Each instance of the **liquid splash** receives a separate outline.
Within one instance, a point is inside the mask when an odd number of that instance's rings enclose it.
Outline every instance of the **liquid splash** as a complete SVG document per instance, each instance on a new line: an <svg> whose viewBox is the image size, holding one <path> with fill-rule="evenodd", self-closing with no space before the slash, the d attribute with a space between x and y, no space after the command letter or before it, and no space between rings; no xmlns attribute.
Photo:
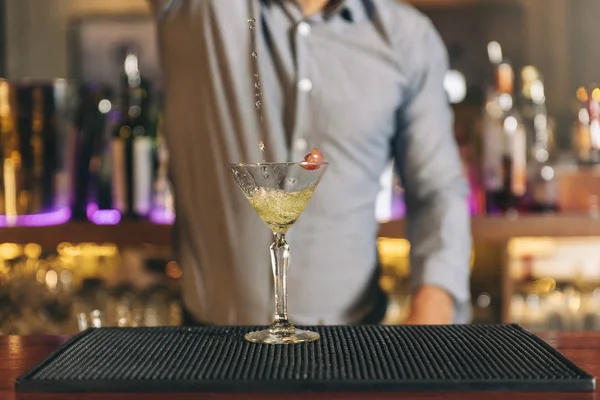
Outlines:
<svg viewBox="0 0 600 400"><path fill-rule="evenodd" d="M254 69L253 73L254 81L254 104L260 123L260 130L264 129L263 123L262 96L261 85L259 75L257 44L255 35L251 33L251 42L252 46L251 59ZM253 33L256 29L257 20L252 17L247 20L249 29ZM262 140L259 144L259 150L260 148L262 163L266 162L264 152L265 146ZM269 175L268 171L265 167L262 172L264 179L269 179Z"/></svg>
<svg viewBox="0 0 600 400"><path fill-rule="evenodd" d="M264 154L265 146L265 145L263 141L262 140L259 144L259 149L261 153L261 158L263 163L266 163ZM264 179L268 179L268 173L267 173L266 169L267 168L263 169L263 175L266 175Z"/></svg>
<svg viewBox="0 0 600 400"><path fill-rule="evenodd" d="M261 169L263 173L263 177L266 181L267 180L270 178L270 173L269 175L268 168L265 166L264 165Z"/></svg>
<svg viewBox="0 0 600 400"><path fill-rule="evenodd" d="M256 101L255 102L255 108L258 112L259 118L262 125L263 117L261 110L262 104L261 97L262 99L261 85L258 72L258 67L257 63L258 59L258 54L256 49L251 52L251 56L254 61L254 66L255 70L253 75L255 80L254 84ZM256 18L249 18L248 21L250 31L255 31L256 27ZM252 42L254 48L256 48L256 42L253 38Z"/></svg>

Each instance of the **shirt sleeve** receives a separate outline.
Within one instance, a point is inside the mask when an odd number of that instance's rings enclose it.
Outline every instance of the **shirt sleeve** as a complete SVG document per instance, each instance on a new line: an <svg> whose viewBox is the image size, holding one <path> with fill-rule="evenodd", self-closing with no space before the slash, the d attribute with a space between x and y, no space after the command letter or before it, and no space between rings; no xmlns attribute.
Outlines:
<svg viewBox="0 0 600 400"><path fill-rule="evenodd" d="M397 131L392 146L397 168L404 188L407 208L407 237L411 243L410 261L411 265L411 281L413 292L422 285L432 285L445 290L453 297L455 306L454 323L467 323L470 319L470 289L469 284L471 245L470 220L467 203L468 187L463 171L457 145L453 133L453 113L448 101L443 84L448 65L447 51L439 35L429 20L425 20L424 28L410 39L414 47L409 83L406 98L398 112Z"/></svg>

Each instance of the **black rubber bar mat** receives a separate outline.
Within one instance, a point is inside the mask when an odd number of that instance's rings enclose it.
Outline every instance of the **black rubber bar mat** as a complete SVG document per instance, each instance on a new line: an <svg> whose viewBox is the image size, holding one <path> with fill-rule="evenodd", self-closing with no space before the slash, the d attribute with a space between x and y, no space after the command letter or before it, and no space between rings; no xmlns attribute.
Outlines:
<svg viewBox="0 0 600 400"><path fill-rule="evenodd" d="M596 381L539 338L515 325L472 326L393 326L313 327L321 336L321 340L309 344L276 346L253 344L245 341L244 336L251 328L182 327L164 328L112 328L90 329L73 338L33 369L18 379L15 389L22 392L213 392L396 391L592 391Z"/></svg>

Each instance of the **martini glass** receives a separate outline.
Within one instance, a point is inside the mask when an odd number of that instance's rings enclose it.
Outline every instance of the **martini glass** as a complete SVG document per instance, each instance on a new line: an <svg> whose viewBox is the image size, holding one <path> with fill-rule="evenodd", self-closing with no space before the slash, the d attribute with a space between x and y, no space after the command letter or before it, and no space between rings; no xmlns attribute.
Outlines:
<svg viewBox="0 0 600 400"><path fill-rule="evenodd" d="M275 320L268 329L249 333L244 337L251 342L269 344L293 344L313 341L319 339L319 335L314 332L298 329L289 321L287 313L287 275L289 263L290 247L286 240L286 234L296 221L307 205L328 167L328 163L279 163L233 164L228 166L242 191L260 217L274 234L274 243L270 246L271 262L274 281L275 303Z"/></svg>

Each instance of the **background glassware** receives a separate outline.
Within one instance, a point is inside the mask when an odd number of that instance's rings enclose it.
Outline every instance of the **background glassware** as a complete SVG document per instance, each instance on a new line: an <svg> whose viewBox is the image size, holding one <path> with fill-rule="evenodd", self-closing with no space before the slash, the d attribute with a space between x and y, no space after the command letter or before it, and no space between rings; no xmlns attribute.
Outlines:
<svg viewBox="0 0 600 400"><path fill-rule="evenodd" d="M129 327L138 326L166 326L179 325L181 321L180 298L178 284L181 272L175 263L157 259L152 261L156 266L149 271L146 252L140 252L142 266L146 265L145 269L132 271L128 264L130 260L123 262L120 251L112 245L77 244L63 243L58 246L57 253L44 253L38 244L21 245L3 242L0 246L0 334L73 334L92 327L115 326Z"/></svg>

